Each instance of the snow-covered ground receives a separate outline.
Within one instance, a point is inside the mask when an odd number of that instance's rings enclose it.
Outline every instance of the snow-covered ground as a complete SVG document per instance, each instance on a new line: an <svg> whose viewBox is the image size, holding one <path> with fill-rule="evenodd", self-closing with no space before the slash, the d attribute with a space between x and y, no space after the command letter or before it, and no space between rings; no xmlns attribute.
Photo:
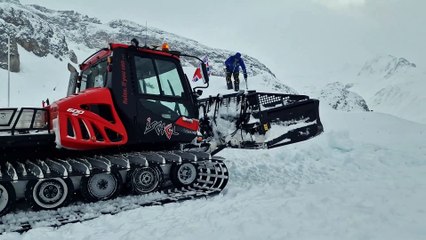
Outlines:
<svg viewBox="0 0 426 240"><path fill-rule="evenodd" d="M426 147L424 141L426 134L426 125L414 123L388 115L372 112L347 113L331 110L327 107L321 107L321 117L326 130L323 134L311 140L272 150L225 150L218 155L225 157L230 171L230 181L223 193L216 197L162 206L142 208L121 213L113 216L108 215L83 223L69 224L58 229L46 228L39 228L23 234L11 233L0 236L2 240L38 239L42 240L65 239L80 240L94 239L281 239L424 239L426 235Z"/></svg>

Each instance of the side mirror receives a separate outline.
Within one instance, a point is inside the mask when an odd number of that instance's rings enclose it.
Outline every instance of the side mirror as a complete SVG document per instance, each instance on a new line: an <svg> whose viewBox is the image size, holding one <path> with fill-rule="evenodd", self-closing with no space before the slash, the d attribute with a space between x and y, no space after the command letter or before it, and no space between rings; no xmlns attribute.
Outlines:
<svg viewBox="0 0 426 240"><path fill-rule="evenodd" d="M200 93L195 89L204 88L208 88L209 86L209 77L207 67L203 60L200 58L195 56L184 54L180 54L180 56L189 57L194 58L200 61L201 63L201 69L204 80L206 84L206 86L200 86L193 88L194 95L196 95ZM202 93L201 91L200 96Z"/></svg>
<svg viewBox="0 0 426 240"><path fill-rule="evenodd" d="M78 72L77 72L76 68L69 63L68 64L68 69L70 72L69 83L67 92L67 96L69 96L75 93L78 84L77 83L79 76Z"/></svg>
<svg viewBox="0 0 426 240"><path fill-rule="evenodd" d="M207 84L209 83L209 77L206 64L203 62L201 65L203 76L204 79Z"/></svg>
<svg viewBox="0 0 426 240"><path fill-rule="evenodd" d="M68 63L67 67L71 74L72 73L77 73L77 70L76 69L72 64Z"/></svg>

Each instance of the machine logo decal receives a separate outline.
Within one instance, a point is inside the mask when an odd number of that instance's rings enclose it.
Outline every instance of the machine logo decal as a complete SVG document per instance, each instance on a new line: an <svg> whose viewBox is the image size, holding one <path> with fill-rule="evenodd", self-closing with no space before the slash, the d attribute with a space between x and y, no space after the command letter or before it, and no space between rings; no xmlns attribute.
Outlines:
<svg viewBox="0 0 426 240"><path fill-rule="evenodd" d="M152 121L150 117L147 118L146 127L144 133L145 134L146 134L154 130L155 130L156 134L159 136L165 135L169 140L171 139L173 135L179 135L179 133L175 131L175 128L172 123L166 125L163 121Z"/></svg>
<svg viewBox="0 0 426 240"><path fill-rule="evenodd" d="M68 108L67 111L68 112L72 113L73 116L78 116L84 114L85 111L83 110L76 109L72 108Z"/></svg>

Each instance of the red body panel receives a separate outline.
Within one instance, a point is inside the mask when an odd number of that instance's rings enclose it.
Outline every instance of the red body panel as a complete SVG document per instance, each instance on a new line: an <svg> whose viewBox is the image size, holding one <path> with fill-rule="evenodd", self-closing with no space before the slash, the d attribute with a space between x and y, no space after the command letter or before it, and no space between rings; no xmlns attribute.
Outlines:
<svg viewBox="0 0 426 240"><path fill-rule="evenodd" d="M194 131L198 131L199 127L199 120L195 119L189 119L185 117L181 117L174 123L177 125L184 128Z"/></svg>
<svg viewBox="0 0 426 240"><path fill-rule="evenodd" d="M58 147L62 147L74 150L89 150L103 148L113 146L118 146L126 144L128 140L127 133L115 109L109 89L103 88L93 88L57 101L50 106L50 110L52 125L56 135L56 143ZM100 115L105 115L91 111L94 106L102 106L103 110L107 109L107 117Z"/></svg>

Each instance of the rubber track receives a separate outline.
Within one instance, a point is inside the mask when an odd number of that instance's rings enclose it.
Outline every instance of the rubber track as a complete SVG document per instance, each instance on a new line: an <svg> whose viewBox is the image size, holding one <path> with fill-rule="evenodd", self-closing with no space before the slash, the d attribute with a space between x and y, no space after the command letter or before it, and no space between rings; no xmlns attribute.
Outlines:
<svg viewBox="0 0 426 240"><path fill-rule="evenodd" d="M58 228L67 224L76 223L80 223L98 218L103 215L114 215L124 211L133 210L142 207L155 206L159 206L170 203L176 203L184 201L209 197L219 194L225 187L228 181L228 172L224 163L219 160L212 160L215 165L215 171L200 171L197 181L194 185L190 187L169 189L145 195L135 196L125 196L110 200L92 203L83 203L61 208L56 210L52 210L35 212L21 212L8 214L0 218L0 235L11 232L23 233L35 228L46 227Z"/></svg>

